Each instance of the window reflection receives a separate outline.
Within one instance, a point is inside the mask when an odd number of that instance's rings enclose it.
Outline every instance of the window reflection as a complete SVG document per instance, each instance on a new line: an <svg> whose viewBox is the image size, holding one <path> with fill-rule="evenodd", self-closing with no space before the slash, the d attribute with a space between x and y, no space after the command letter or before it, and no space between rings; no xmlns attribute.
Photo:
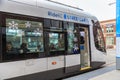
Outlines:
<svg viewBox="0 0 120 80"><path fill-rule="evenodd" d="M96 22L93 27L94 39L96 48L101 51L105 51L105 44L103 36L102 30L98 22Z"/></svg>
<svg viewBox="0 0 120 80"><path fill-rule="evenodd" d="M75 34L77 34L77 30L74 26L74 23L66 23L68 22L64 23L64 28L65 26L67 30L67 34L68 46L67 44L68 49L68 53L71 54L78 54L79 52L78 39L77 35Z"/></svg>
<svg viewBox="0 0 120 80"><path fill-rule="evenodd" d="M75 37L74 32L74 24L72 23L70 23L66 25L67 31L68 36L67 34L68 44L68 52L72 52L73 46L74 48L74 42L73 44L74 40L74 35Z"/></svg>
<svg viewBox="0 0 120 80"><path fill-rule="evenodd" d="M42 52L44 51L43 40L43 26L41 22L29 21L24 20L10 19L6 19L6 42L11 42L13 47L14 48L19 51L16 52L19 53L28 53L26 52L27 51L30 53L35 52L37 51ZM26 47L26 51L24 51L24 48L23 51L21 50L23 47L24 44L25 49ZM39 47L39 51L38 49Z"/></svg>
<svg viewBox="0 0 120 80"><path fill-rule="evenodd" d="M85 31L80 31L80 44L84 44L85 42Z"/></svg>
<svg viewBox="0 0 120 80"><path fill-rule="evenodd" d="M64 34L62 33L49 33L49 43L50 51L54 51L65 50L65 47L64 44L65 46L64 41Z"/></svg>

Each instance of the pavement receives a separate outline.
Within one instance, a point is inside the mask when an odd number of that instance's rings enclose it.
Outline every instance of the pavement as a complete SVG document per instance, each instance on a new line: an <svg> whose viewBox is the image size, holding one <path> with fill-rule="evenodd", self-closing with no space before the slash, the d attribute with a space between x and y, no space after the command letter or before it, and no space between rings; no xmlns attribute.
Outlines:
<svg viewBox="0 0 120 80"><path fill-rule="evenodd" d="M78 75L64 79L62 80L120 80L120 70L116 70L116 50L115 49L113 50L107 50L106 64L103 66L104 67L93 71Z"/></svg>
<svg viewBox="0 0 120 80"><path fill-rule="evenodd" d="M98 77L96 76L103 75L105 73L111 72L111 71L115 70L116 66L115 68L115 64L111 64L113 65L110 65L106 67L105 67L95 70L88 72L78 75L64 79L62 80L87 80L91 79L92 80L92 79ZM99 80L100 80L100 79L99 78ZM102 79L101 78L101 80L102 80ZM107 80L108 80L108 79L107 78ZM114 80L114 79L113 78L113 80ZM119 80L120 80L120 79L119 78Z"/></svg>
<svg viewBox="0 0 120 80"><path fill-rule="evenodd" d="M120 80L120 70L114 70L109 72L108 72L93 78L89 79L90 80Z"/></svg>
<svg viewBox="0 0 120 80"><path fill-rule="evenodd" d="M106 63L106 65L110 65L111 64L116 63L116 49L111 49L107 50Z"/></svg>
<svg viewBox="0 0 120 80"><path fill-rule="evenodd" d="M89 80L120 80L120 70L117 70L115 67L115 70L110 71L98 76L88 79ZM113 58L112 59L108 58L107 60L108 60L107 64L111 64L115 62L116 57L112 56ZM107 53L109 54L110 53L115 53L115 50L108 50ZM116 63L115 66L116 68ZM114 55L115 54L113 54L113 55Z"/></svg>

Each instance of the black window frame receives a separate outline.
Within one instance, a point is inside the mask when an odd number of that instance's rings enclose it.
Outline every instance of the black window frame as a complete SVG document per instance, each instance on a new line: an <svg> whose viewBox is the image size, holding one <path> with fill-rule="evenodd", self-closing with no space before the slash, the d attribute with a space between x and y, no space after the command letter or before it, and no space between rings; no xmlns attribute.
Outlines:
<svg viewBox="0 0 120 80"><path fill-rule="evenodd" d="M2 33L3 21L3 16L1 12L0 13L0 44L2 44ZM2 62L2 45L0 45L0 62Z"/></svg>
<svg viewBox="0 0 120 80"><path fill-rule="evenodd" d="M63 21L57 20L52 19L44 18L44 29L46 29L50 31L64 31L65 30L63 25ZM58 22L59 26L54 26L55 23L53 22ZM49 26L48 24L49 22ZM46 25L46 23L47 23L47 24Z"/></svg>
<svg viewBox="0 0 120 80"><path fill-rule="evenodd" d="M49 51L48 56L55 56L64 55L66 50L65 45L66 47L65 42L65 32L61 32L53 31L49 31L48 34L49 35L49 33L53 33L64 34L64 50L60 50L50 51L50 48L48 48ZM49 44L49 36L48 37L48 46Z"/></svg>
<svg viewBox="0 0 120 80"><path fill-rule="evenodd" d="M37 58L41 58L46 57L46 50L45 45L46 45L44 41L45 40L44 35L45 35L44 30L44 19L42 18L35 17L26 15L16 14L11 13L1 12L2 14L2 22L1 20L2 26L2 35L0 33L1 38L2 37L2 42L1 40L2 44L1 53L2 53L2 57L1 61L4 62L15 61L29 59ZM4 57L5 52L6 48L6 20L7 18L10 19L25 20L32 21L41 22L43 25L43 38L44 52L35 52L28 54L22 54L21 53L20 58L10 59L6 60Z"/></svg>
<svg viewBox="0 0 120 80"><path fill-rule="evenodd" d="M56 56L65 55L66 49L66 33L63 25L63 21L58 20L50 19L45 18L44 21L44 30L46 34L45 38L46 37L45 43L46 41L47 46L46 44L47 53L46 53L48 57ZM64 47L65 45L64 49L65 48L64 50L50 51L49 44L49 33L55 33L64 34ZM56 27L54 26L52 26L52 21L59 21L59 27L54 28ZM48 26L49 25L46 26L45 20L48 20L50 25ZM62 28L61 29L61 27L62 27Z"/></svg>

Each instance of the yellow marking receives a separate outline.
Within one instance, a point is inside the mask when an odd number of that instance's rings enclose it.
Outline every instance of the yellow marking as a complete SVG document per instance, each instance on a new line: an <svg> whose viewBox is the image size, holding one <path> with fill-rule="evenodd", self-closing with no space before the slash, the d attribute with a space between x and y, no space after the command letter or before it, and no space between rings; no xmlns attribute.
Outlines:
<svg viewBox="0 0 120 80"><path fill-rule="evenodd" d="M79 70L84 70L92 68L89 66L87 67L82 68Z"/></svg>

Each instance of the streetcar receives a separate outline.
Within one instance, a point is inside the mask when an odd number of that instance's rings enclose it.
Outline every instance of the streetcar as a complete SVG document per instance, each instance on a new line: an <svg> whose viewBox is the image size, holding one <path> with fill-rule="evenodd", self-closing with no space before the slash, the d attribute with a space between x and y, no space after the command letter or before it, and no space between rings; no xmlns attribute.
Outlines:
<svg viewBox="0 0 120 80"><path fill-rule="evenodd" d="M81 9L63 4L57 2L44 0L0 0L0 55L0 80L53 80L62 78L92 70L100 67L104 65L105 63L106 52L104 40L103 35L98 19L94 16L88 13Z"/></svg>

